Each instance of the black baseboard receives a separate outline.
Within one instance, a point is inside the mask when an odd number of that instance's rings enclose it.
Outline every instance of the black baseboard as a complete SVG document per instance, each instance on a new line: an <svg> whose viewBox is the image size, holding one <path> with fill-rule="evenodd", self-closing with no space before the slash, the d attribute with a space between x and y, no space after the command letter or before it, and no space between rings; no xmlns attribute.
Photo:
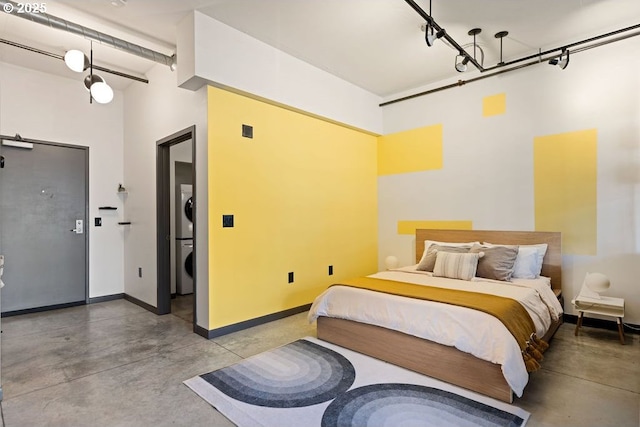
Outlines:
<svg viewBox="0 0 640 427"><path fill-rule="evenodd" d="M235 332L287 317L309 310L312 304L306 304L301 306L300 306L252 319L212 330L207 330L196 325L194 327L194 332L208 339L219 337L230 333Z"/></svg>
<svg viewBox="0 0 640 427"><path fill-rule="evenodd" d="M89 300L89 304L99 303L121 299L123 299L125 295L123 292L119 294L105 295L105 296L90 298Z"/></svg>
<svg viewBox="0 0 640 427"><path fill-rule="evenodd" d="M600 318L583 317L582 324L584 326L592 327L602 329L617 331L618 329L616 321L599 319ZM625 333L640 334L640 325L631 324L623 322L625 326L624 329ZM569 314L563 314L563 320L568 323L577 324L578 316Z"/></svg>
<svg viewBox="0 0 640 427"><path fill-rule="evenodd" d="M78 301L76 302L66 303L34 308L11 311L1 313L1 317L9 317L18 315L34 313L66 308L78 306L82 305L86 305L86 301Z"/></svg>
<svg viewBox="0 0 640 427"><path fill-rule="evenodd" d="M147 303L129 295L125 293L123 297L124 297L124 299L145 309L155 314L158 314L158 310L157 307L155 307Z"/></svg>

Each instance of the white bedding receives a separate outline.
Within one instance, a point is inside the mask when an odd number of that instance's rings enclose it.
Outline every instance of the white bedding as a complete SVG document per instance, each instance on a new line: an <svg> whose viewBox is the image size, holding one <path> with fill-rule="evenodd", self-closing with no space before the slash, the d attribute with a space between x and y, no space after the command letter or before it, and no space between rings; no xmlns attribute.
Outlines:
<svg viewBox="0 0 640 427"><path fill-rule="evenodd" d="M392 295L344 286L332 286L316 298L309 312L309 322L315 321L319 316L334 317L357 321L396 330L445 345L451 346L485 360L501 365L505 379L516 395L520 397L528 381L528 376L518 343L500 320L486 313L463 307ZM562 308L550 287L548 278L532 279L516 279L512 282L504 282L475 278L471 282L434 276L430 273L416 271L414 266L377 273L368 277L494 294L518 300L529 313L535 325L539 338L545 334L552 322L562 314Z"/></svg>

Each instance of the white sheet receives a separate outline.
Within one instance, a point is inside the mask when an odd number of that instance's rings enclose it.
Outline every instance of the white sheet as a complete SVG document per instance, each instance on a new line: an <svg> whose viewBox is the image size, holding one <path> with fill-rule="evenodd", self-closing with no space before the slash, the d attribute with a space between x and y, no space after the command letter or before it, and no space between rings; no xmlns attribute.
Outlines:
<svg viewBox="0 0 640 427"><path fill-rule="evenodd" d="M309 322L315 321L320 316L335 317L357 321L396 330L445 345L451 346L485 360L501 365L505 379L516 395L520 397L528 381L528 374L517 342L500 320L486 313L458 306L386 294L343 286L332 286L316 298L309 312ZM369 277L407 282L411 283L496 294L518 300L530 314L539 336L544 336L553 319L557 319L563 311L548 283L548 279L521 279L514 282L503 282L480 279L464 281L433 276L429 273L417 272L414 267L375 273Z"/></svg>

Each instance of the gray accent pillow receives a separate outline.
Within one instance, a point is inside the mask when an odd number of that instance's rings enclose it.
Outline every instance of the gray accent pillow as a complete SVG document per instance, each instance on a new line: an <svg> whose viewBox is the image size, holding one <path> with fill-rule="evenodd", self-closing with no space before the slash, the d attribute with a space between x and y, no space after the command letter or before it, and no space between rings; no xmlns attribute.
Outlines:
<svg viewBox="0 0 640 427"><path fill-rule="evenodd" d="M422 259L416 269L416 270L432 272L434 271L435 264L438 251L450 252L455 253L468 253L471 249L468 247L460 247L437 245L433 244L428 247L426 256Z"/></svg>
<svg viewBox="0 0 640 427"><path fill-rule="evenodd" d="M510 281L513 273L515 261L518 254L518 246L503 246L485 247L478 245L474 245L470 250L471 253L475 253L484 252L484 256L479 259L475 277L480 277L502 281Z"/></svg>

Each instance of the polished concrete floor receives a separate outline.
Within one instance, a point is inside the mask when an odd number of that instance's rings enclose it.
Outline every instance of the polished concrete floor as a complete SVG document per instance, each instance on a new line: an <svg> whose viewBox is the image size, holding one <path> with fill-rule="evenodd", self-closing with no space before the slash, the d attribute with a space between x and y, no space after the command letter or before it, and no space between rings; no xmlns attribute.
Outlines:
<svg viewBox="0 0 640 427"><path fill-rule="evenodd" d="M181 383L185 379L220 368L247 357L305 336L315 336L315 326L308 324L304 313L211 340L207 340L191 332L192 326L180 309L174 315L156 316L124 300L109 302L2 319L2 382L4 398L1 404L3 424L10 426L233 426L229 421ZM543 369L532 375L523 397L513 403L532 413L528 426L621 426L638 427L640 422L640 336L627 334L627 345L620 345L615 332L583 327L580 337L573 336L574 325L566 324L561 327L546 354Z"/></svg>

